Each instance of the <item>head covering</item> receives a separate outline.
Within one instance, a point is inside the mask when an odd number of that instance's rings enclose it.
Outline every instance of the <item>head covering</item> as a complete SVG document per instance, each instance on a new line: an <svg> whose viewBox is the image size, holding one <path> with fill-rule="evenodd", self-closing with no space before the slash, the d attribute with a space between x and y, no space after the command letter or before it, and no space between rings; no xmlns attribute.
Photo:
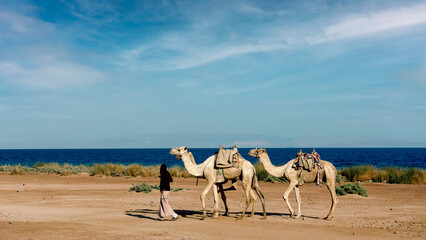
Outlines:
<svg viewBox="0 0 426 240"><path fill-rule="evenodd" d="M165 175L163 174L167 172L167 168L166 164L162 164L160 168L160 174L163 175Z"/></svg>

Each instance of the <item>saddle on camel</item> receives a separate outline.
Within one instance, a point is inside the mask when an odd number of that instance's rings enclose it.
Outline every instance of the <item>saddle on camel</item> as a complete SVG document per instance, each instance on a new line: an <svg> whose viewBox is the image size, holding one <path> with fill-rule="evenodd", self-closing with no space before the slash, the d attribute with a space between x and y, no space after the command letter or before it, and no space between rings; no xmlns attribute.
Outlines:
<svg viewBox="0 0 426 240"><path fill-rule="evenodd" d="M217 170L216 179L216 183L221 183L225 182L224 169L230 168L234 168L236 173L237 172L241 172L240 163L240 154L239 154L237 145L236 145L231 149L225 149L221 146L219 146L219 150L215 155L215 163L214 161L216 172ZM236 180L232 180L232 184L235 189L237 188Z"/></svg>
<svg viewBox="0 0 426 240"><path fill-rule="evenodd" d="M300 148L300 150L297 154L294 162L292 166L295 170L300 170L299 179L298 177L299 185L303 185L304 184L303 175L303 170L310 172L314 170L318 171L317 172L316 181L316 185L318 185L322 186L322 179L321 172L322 168L320 155L316 152L314 147L312 154L305 153L304 154Z"/></svg>

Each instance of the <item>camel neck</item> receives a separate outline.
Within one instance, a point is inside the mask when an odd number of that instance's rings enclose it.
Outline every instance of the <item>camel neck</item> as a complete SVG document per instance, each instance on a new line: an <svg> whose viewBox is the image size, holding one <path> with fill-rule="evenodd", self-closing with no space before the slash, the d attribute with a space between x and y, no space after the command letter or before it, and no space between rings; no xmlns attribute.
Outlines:
<svg viewBox="0 0 426 240"><path fill-rule="evenodd" d="M197 165L192 157L190 153L186 153L182 155L181 158L187 171L192 175L198 177L203 177L204 167L205 162L201 164Z"/></svg>
<svg viewBox="0 0 426 240"><path fill-rule="evenodd" d="M283 177L284 173L285 165L281 166L278 167L272 164L269 157L267 153L262 153L259 157L259 159L263 165L266 171L271 175L277 177Z"/></svg>

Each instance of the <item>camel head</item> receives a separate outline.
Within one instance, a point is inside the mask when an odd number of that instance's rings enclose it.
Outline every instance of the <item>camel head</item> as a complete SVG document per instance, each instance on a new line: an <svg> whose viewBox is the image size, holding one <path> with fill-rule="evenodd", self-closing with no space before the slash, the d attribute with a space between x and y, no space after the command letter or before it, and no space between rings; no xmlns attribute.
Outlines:
<svg viewBox="0 0 426 240"><path fill-rule="evenodd" d="M253 157L254 157L258 158L261 153L266 153L266 149L261 149L263 148L257 149L257 148L255 149L251 149L248 154L249 155Z"/></svg>
<svg viewBox="0 0 426 240"><path fill-rule="evenodd" d="M169 153L171 155L176 155L176 158L179 159L180 159L183 154L188 152L188 150L186 146L181 146L183 147L172 148Z"/></svg>

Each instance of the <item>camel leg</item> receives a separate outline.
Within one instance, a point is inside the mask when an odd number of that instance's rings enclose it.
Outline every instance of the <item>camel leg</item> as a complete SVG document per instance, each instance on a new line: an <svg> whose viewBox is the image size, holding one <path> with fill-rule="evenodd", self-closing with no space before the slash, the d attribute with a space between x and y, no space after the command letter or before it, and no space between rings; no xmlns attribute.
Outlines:
<svg viewBox="0 0 426 240"><path fill-rule="evenodd" d="M301 201L299 189L299 186L296 185L294 189L296 198L297 206L297 214L295 218L301 218Z"/></svg>
<svg viewBox="0 0 426 240"><path fill-rule="evenodd" d="M215 183L213 186L214 205L214 211L212 217L212 219L216 219L219 218L218 210L219 208L219 200L218 191L218 187Z"/></svg>
<svg viewBox="0 0 426 240"><path fill-rule="evenodd" d="M289 195L290 193L297 184L298 182L296 178L295 180L294 180L290 182L288 187L283 195L283 198L287 205L289 209L290 213L290 217L293 217L295 214L289 202Z"/></svg>
<svg viewBox="0 0 426 240"><path fill-rule="evenodd" d="M329 212L326 218L324 219L328 220L331 220L336 206L338 199L337 201L337 196L335 190L335 182L333 181L327 181L326 185L331 195L332 200L332 204Z"/></svg>
<svg viewBox="0 0 426 240"><path fill-rule="evenodd" d="M218 184L219 190L220 194L221 192L221 197L225 207L225 214L223 215L229 216L229 212L226 200L226 198L223 187L223 184Z"/></svg>
<svg viewBox="0 0 426 240"><path fill-rule="evenodd" d="M254 215L255 208L255 204L257 199L257 197L254 190L252 189L250 189L250 196L252 200L252 210L250 215L248 216L251 217Z"/></svg>
<svg viewBox="0 0 426 240"><path fill-rule="evenodd" d="M209 181L206 187L203 191L200 198L202 203L203 213L202 217L203 221L205 219L207 215L206 213L205 198L207 194L210 189L214 184L214 181Z"/></svg>
<svg viewBox="0 0 426 240"><path fill-rule="evenodd" d="M244 209L242 213L238 218L240 220L242 220L245 214L245 213L251 202L250 195L250 188L247 187L247 182L246 184L243 180L243 185L242 183L243 188L245 191L246 204Z"/></svg>

